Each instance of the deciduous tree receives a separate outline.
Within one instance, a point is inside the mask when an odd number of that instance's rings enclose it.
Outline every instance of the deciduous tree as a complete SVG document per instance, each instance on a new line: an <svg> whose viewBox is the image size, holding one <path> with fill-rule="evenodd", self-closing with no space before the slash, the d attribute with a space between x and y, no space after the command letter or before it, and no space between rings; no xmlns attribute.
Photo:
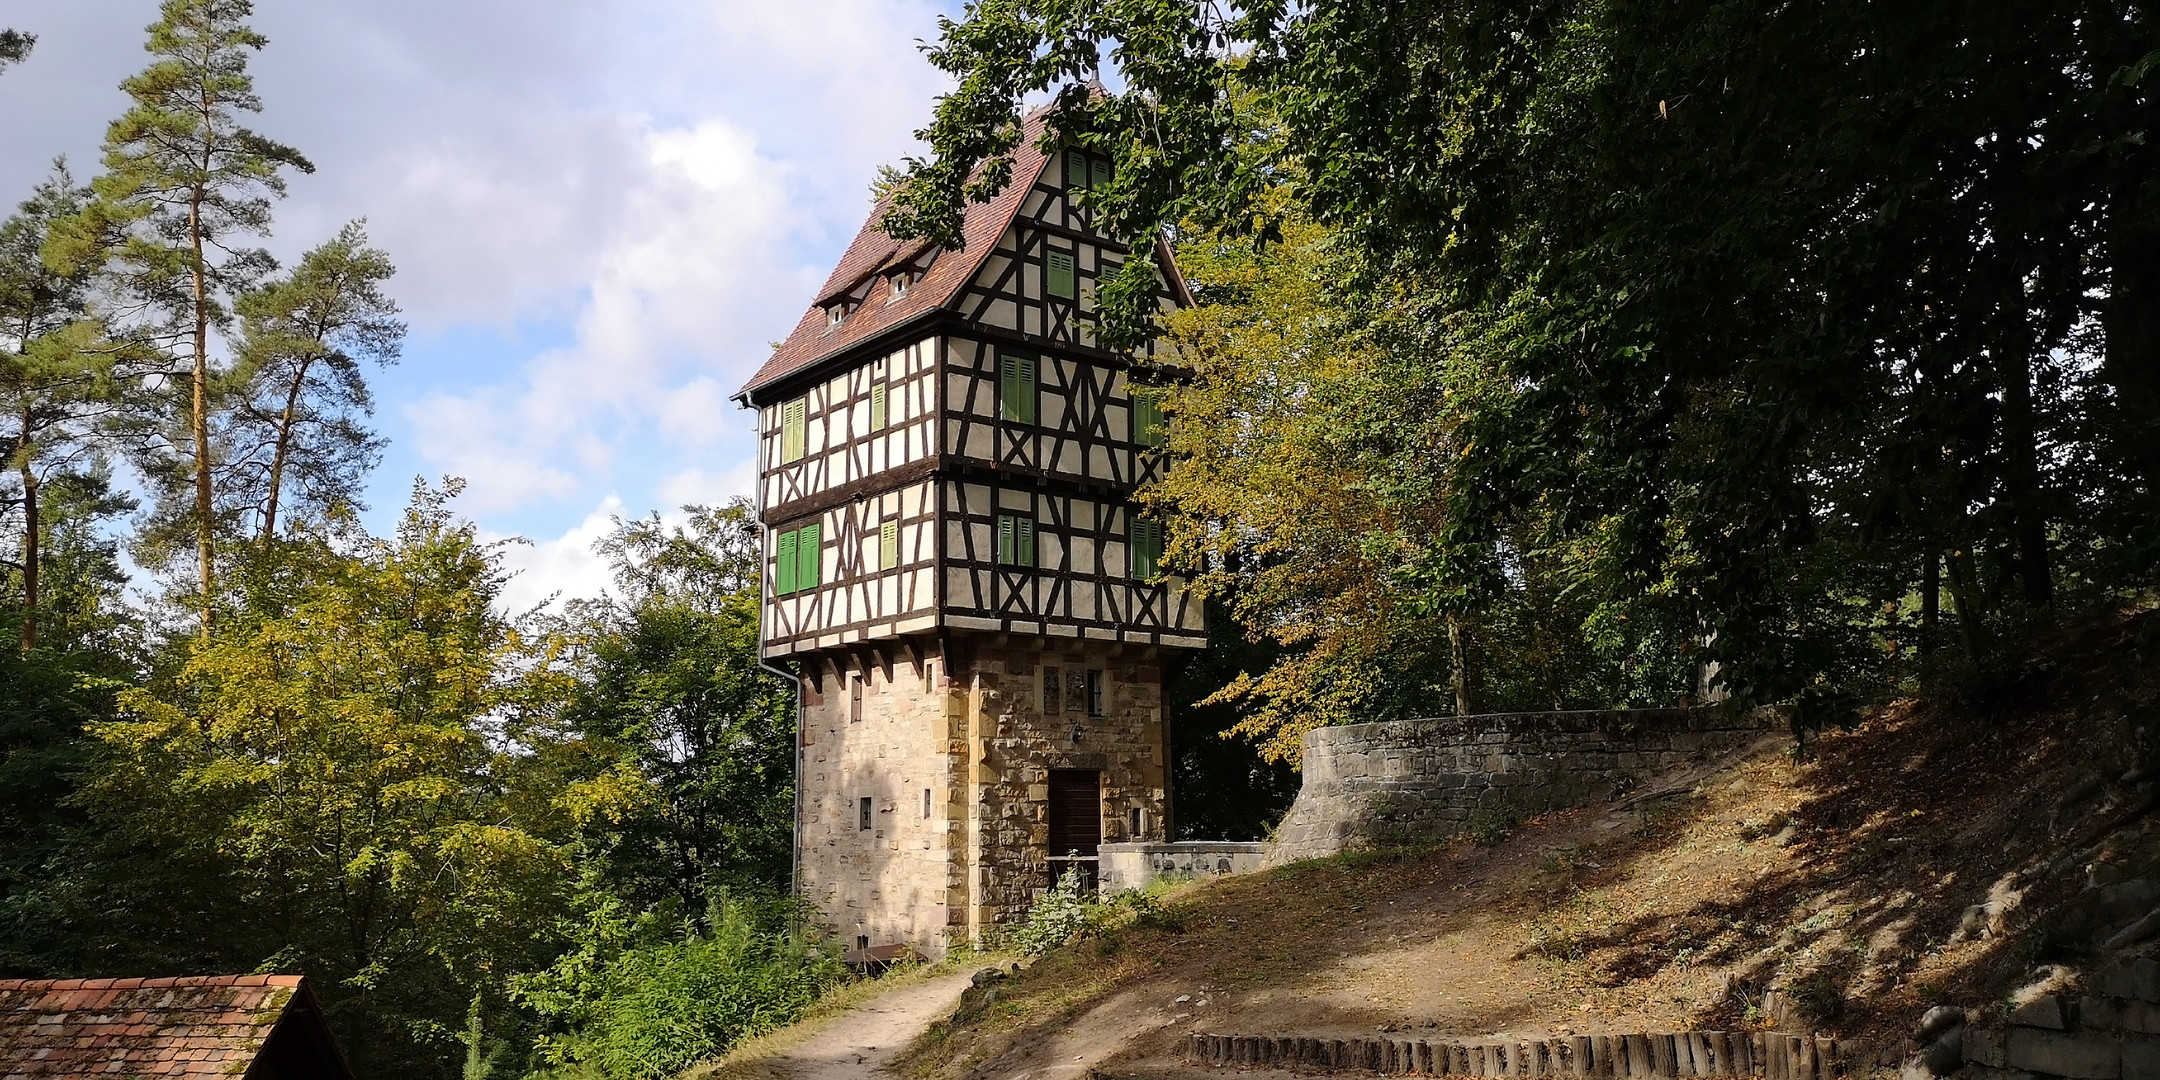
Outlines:
<svg viewBox="0 0 2160 1080"><path fill-rule="evenodd" d="M1666 661L1684 668L1710 658L1740 699L1821 701L1898 642L1894 615L1943 559L1971 641L1987 623L2047 616L2066 590L2095 603L2155 574L2147 363L2154 323L2133 299L2151 292L2160 17L2147 6L2060 0L1999 4L1753 6L1717 0L1683 3L1168 5L1146 0L974 3L930 53L959 83L925 133L934 153L899 183L889 229L950 241L961 205L1001 187L1023 98L1054 94L1044 140L1085 143L1115 158L1117 182L1094 196L1124 236L1188 226L1266 237L1276 189L1357 256L1331 288L1347 309L1376 304L1419 329L1397 361L1431 368L1451 412L1455 454L1433 457L1432 495L1445 506L1443 559L1501 548L1525 515L1548 515L1556 539L1598 543L1614 585L1667 604L1694 647ZM1148 331L1139 288L1102 292L1124 341ZM1122 93L1084 88L1106 64L1122 76ZM1281 131L1250 124L1246 101L1265 102Z"/></svg>

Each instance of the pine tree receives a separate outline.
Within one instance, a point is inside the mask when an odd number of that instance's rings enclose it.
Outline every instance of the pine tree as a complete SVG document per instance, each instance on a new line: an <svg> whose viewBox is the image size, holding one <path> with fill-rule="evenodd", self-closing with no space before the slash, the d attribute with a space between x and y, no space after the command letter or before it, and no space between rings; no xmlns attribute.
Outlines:
<svg viewBox="0 0 2160 1080"><path fill-rule="evenodd" d="M104 174L92 183L95 199L57 238L47 256L62 266L106 262L147 321L143 333L166 342L176 361L169 384L187 395L174 411L185 418L186 431L153 442L151 475L170 519L182 523L195 540L201 631L207 635L213 618L218 517L214 479L212 334L229 321L229 300L261 278L274 264L267 253L240 243L269 232L271 199L285 194L283 170L313 171L301 153L240 125L239 115L262 110L247 68L248 55L268 42L247 25L250 0L165 0L145 46L157 59L121 84L135 104L106 131Z"/></svg>
<svg viewBox="0 0 2160 1080"><path fill-rule="evenodd" d="M20 523L18 548L22 609L19 645L25 653L37 647L45 528L42 497L45 484L55 476L96 469L103 461L100 422L122 403L114 376L124 376L132 357L126 346L109 341L88 311L88 274L54 272L43 260L40 253L55 224L81 212L91 193L75 182L62 161L13 216L0 225L0 357L0 424L0 435L12 488L7 494Z"/></svg>
<svg viewBox="0 0 2160 1080"><path fill-rule="evenodd" d="M0 70L4 70L10 64L19 62L27 58L37 40L35 36L11 29L0 29Z"/></svg>
<svg viewBox="0 0 2160 1080"><path fill-rule="evenodd" d="M317 509L338 503L357 506L360 483L378 458L383 442L363 424L373 406L362 365L394 363L406 329L381 285L395 272L385 252L368 245L364 222L352 222L326 243L306 254L292 273L242 296L236 305L244 326L235 377L238 399L232 415L233 491L256 514L260 538L274 537L281 509L295 498L302 506Z"/></svg>

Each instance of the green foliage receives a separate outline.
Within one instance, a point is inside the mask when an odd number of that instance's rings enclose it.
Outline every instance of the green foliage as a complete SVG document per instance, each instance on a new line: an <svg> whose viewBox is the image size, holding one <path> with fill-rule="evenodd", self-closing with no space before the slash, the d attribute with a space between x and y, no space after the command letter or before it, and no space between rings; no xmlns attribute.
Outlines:
<svg viewBox="0 0 2160 1080"><path fill-rule="evenodd" d="M2152 476L2160 459L2160 202L2154 201L2153 12L2064 0L1946 9L1844 3L1774 10L1715 0L1685 3L1165 5L1146 0L972 4L930 53L959 83L925 133L935 157L912 163L887 223L904 233L945 237L964 202L997 189L1023 97L1054 93L1043 140L1079 142L1114 158L1119 183L1094 197L1123 236L1168 233L1226 247L1281 235L1295 260L1302 220L1328 235L1319 289L1228 299L1252 312L1314 295L1319 331L1250 324L1311 351L1283 359L1301 376L1239 416L1291 443L1252 467L1287 492L1367 478L1309 529L1285 509L1252 542L1347 578L1339 591L1302 584L1259 598L1261 631L1303 636L1275 688L1256 675L1255 735L1279 740L1304 717L1382 712L1392 695L1437 696L1438 619L1453 614L1449 683L1459 703L1476 701L1477 635L1547 642L1549 655L1590 657L1596 696L1672 701L1706 662L1740 702L1797 701L1816 725L1927 670L1920 657L1954 643L1975 668L2026 629L2150 586L2160 559ZM1141 293L1103 290L1121 334L1153 317ZM1554 588L1530 588L1534 558L1555 559ZM1116 66L1115 94L1080 86L1105 65ZM1383 592L1411 614L1395 619L1366 601ZM1312 407L1326 422L1298 425L1282 403ZM1468 626L1467 611L1495 612L1507 626Z"/></svg>
<svg viewBox="0 0 2160 1080"><path fill-rule="evenodd" d="M237 361L220 394L230 402L220 439L227 449L220 467L224 503L245 507L260 536L274 536L289 489L291 508L316 515L337 506L357 507L364 476L377 462L384 442L364 425L374 406L363 366L395 363L406 330L383 286L395 272L386 253L369 245L363 222L352 222L329 241L306 253L293 270L239 296L236 306L243 325Z"/></svg>
<svg viewBox="0 0 2160 1080"><path fill-rule="evenodd" d="M94 269L106 278L113 322L123 333L162 359L163 378L146 380L131 442L136 465L158 497L153 522L138 544L138 559L154 565L169 560L178 542L194 548L194 594L202 631L207 633L214 614L217 537L229 522L221 516L214 475L229 449L213 443L214 333L229 325L232 300L275 266L268 253L245 243L270 231L272 200L285 192L284 170L312 172L313 167L299 152L240 125L240 115L263 109L247 69L249 56L267 43L249 24L251 0L164 0L145 44L154 61L121 84L132 104L106 131L102 174L92 182L93 200L55 229L43 252L48 262L68 274Z"/></svg>
<svg viewBox="0 0 2160 1080"><path fill-rule="evenodd" d="M580 643L577 686L561 717L567 731L613 775L633 779L639 798L613 807L594 806L585 819L585 851L605 862L611 889L643 906L661 906L701 918L715 887L756 894L785 887L793 841L793 689L756 666L758 542L749 505L740 499L726 507L690 507L683 526L664 526L657 517L623 522L596 546L613 564L617 597L577 605L571 636Z"/></svg>
<svg viewBox="0 0 2160 1080"><path fill-rule="evenodd" d="M446 509L462 483L418 487L394 536L369 536L352 514L383 443L368 427L367 365L394 362L405 331L386 287L394 268L355 221L283 273L254 243L302 156L239 123L261 107L246 68L263 41L246 0L165 0L149 33L150 66L122 84L132 104L107 132L103 174L84 188L61 166L0 228L0 523L0 623L20 639L0 652L0 973L91 976L275 970L309 974L360 1076L515 1076L549 1064L608 1075L654 1076L791 1018L844 972L795 931L798 912L774 900L788 879L792 801L792 687L756 668L758 541L748 505L686 508L687 525L624 521L600 546L617 570L615 595L570 603L562 616L504 612L501 552ZM194 581L132 606L121 542L137 564L163 572L193 547ZM131 483L158 501L125 533ZM0 36L1 61L20 58L28 36Z"/></svg>
<svg viewBox="0 0 2160 1080"><path fill-rule="evenodd" d="M1008 929L994 945L999 948L1037 957L1070 942L1102 937L1132 922L1158 914L1161 904L1151 892L1127 890L1105 899L1085 883L1079 868L1071 868L1061 875L1052 888L1039 897L1023 922Z"/></svg>
<svg viewBox="0 0 2160 1080"><path fill-rule="evenodd" d="M1238 625L1223 616L1220 604L1208 603L1209 647L1184 664L1173 667L1166 688L1165 721L1169 728L1171 786L1176 795L1176 838L1182 840L1262 840L1295 800L1299 787L1298 774L1289 763L1265 758L1253 743L1227 734L1237 721L1234 704L1214 699L1217 692L1242 672L1267 669L1281 654L1272 640L1249 641Z"/></svg>
<svg viewBox="0 0 2160 1080"><path fill-rule="evenodd" d="M810 944L789 928L800 916L792 900L751 901L718 895L702 929L682 925L676 938L626 947L595 970L588 954L573 954L553 969L518 981L518 994L548 1018L567 1023L569 1032L543 1038L541 1056L566 1076L592 1076L618 1080L652 1080L723 1053L737 1042L787 1024L851 975L835 956Z"/></svg>
<svg viewBox="0 0 2160 1080"><path fill-rule="evenodd" d="M4 572L9 586L3 604L16 614L21 648L37 648L42 624L63 616L63 609L83 598L55 593L55 583L85 584L84 567L47 566L49 559L82 553L84 529L94 529L98 517L133 509L133 502L111 494L105 473L108 424L124 408L119 386L137 358L126 345L112 343L90 309L91 280L88 272L57 272L45 263L42 252L54 230L84 207L90 193L77 185L63 163L56 163L53 172L0 228L0 340L7 344L0 356L0 436L7 458L0 482L0 520L12 526L14 559ZM50 550L55 543L74 545L70 553Z"/></svg>
<svg viewBox="0 0 2160 1080"><path fill-rule="evenodd" d="M1099 905L1094 890L1086 888L1080 870L1069 869L1032 906L1025 921L1013 928L1002 945L1024 955L1039 956L1073 939L1087 927L1090 917Z"/></svg>
<svg viewBox="0 0 2160 1080"><path fill-rule="evenodd" d="M1518 820L1518 814L1510 807L1489 807L1474 810L1469 817L1466 832L1474 842L1481 846L1496 846L1505 841L1511 833Z"/></svg>
<svg viewBox="0 0 2160 1080"><path fill-rule="evenodd" d="M36 36L12 29L0 29L0 70L4 70L9 65L20 62L29 56L37 40Z"/></svg>
<svg viewBox="0 0 2160 1080"><path fill-rule="evenodd" d="M528 715L560 682L543 652L493 609L504 577L497 554L443 508L454 489L419 489L395 537L381 540L350 532L322 532L273 546L249 570L251 603L151 682L120 694L123 717L95 725L95 762L79 800L90 818L68 902L98 966L181 967L186 957L246 970L267 959L317 975L331 1017L356 1064L372 1072L412 1069L435 1058L456 1031L437 1020L457 1017L490 973L543 961L554 943L539 933L562 901L563 781L531 766L545 733Z"/></svg>

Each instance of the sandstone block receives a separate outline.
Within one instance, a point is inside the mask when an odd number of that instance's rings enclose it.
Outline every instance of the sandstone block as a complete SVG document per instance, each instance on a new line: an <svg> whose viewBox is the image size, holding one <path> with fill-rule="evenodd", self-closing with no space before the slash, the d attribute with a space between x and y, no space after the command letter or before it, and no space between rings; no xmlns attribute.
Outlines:
<svg viewBox="0 0 2160 1080"><path fill-rule="evenodd" d="M1984 1029L1968 1026L1962 1041L1962 1051L1965 1062L1995 1068L2005 1067L2006 1062L2006 1033L1999 1029Z"/></svg>
<svg viewBox="0 0 2160 1080"><path fill-rule="evenodd" d="M2037 1080L2033 1074L2020 1070L1973 1065L1967 1067L1966 1071L1971 1080Z"/></svg>
<svg viewBox="0 0 2160 1080"><path fill-rule="evenodd" d="M2135 998L2096 996L2085 996L2079 1002L2079 1019L2081 1027L2112 1029L2141 1033L2160 1033L2160 1005Z"/></svg>
<svg viewBox="0 0 2160 1080"><path fill-rule="evenodd" d="M2012 1024L2020 1027L2037 1028L2059 1031L2069 1028L2068 999L2060 995L2042 995L2027 1002L2012 1012L2009 1019Z"/></svg>
<svg viewBox="0 0 2160 1080"><path fill-rule="evenodd" d="M2121 1044L2121 1075L2124 1080L2149 1080L2160 1077L2160 1040L2142 1039L2128 1039Z"/></svg>
<svg viewBox="0 0 2160 1080"><path fill-rule="evenodd" d="M2160 961L2143 957L2130 957L2108 967L2094 977L2092 988L2098 994L2160 1003Z"/></svg>
<svg viewBox="0 0 2160 1080"><path fill-rule="evenodd" d="M2006 1056L2008 1067L2087 1080L2118 1080L2121 1076L2121 1044L2119 1039L2090 1033L2070 1034L2035 1028L2016 1028L2009 1032Z"/></svg>

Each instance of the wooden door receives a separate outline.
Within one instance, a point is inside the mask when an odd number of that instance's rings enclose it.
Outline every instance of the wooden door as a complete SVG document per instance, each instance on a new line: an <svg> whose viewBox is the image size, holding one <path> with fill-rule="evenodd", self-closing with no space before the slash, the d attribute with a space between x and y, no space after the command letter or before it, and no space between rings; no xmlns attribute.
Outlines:
<svg viewBox="0 0 2160 1080"><path fill-rule="evenodd" d="M1050 885L1054 885L1068 870L1078 868L1084 890L1095 889L1097 861L1102 834L1100 772L1093 770L1051 770L1049 774L1048 828L1050 865Z"/></svg>

